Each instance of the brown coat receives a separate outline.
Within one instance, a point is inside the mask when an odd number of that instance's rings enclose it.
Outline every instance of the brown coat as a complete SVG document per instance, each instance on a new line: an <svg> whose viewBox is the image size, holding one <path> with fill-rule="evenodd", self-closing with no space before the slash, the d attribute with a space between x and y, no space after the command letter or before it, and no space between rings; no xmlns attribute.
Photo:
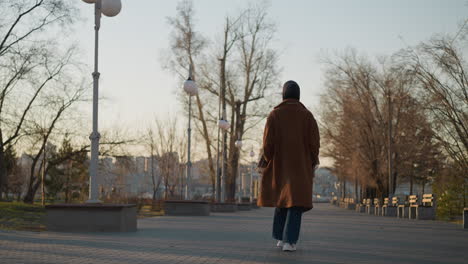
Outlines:
<svg viewBox="0 0 468 264"><path fill-rule="evenodd" d="M289 208L294 206L303 207L307 210L312 209L312 191L315 166L319 163L318 157L320 144L320 138L317 124L311 112L307 110L305 106L297 100L293 99L286 99L282 103L275 107L268 117L265 128L263 142L263 157L266 161L266 167L264 168L261 186L261 193L258 202L258 206L269 207Z"/></svg>

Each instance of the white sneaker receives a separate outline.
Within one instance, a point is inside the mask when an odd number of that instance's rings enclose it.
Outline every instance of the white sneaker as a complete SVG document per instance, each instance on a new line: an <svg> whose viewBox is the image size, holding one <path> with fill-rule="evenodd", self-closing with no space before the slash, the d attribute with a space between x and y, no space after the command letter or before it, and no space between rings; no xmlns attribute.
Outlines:
<svg viewBox="0 0 468 264"><path fill-rule="evenodd" d="M276 246L281 248L282 246L283 248L284 244L280 239L279 241L278 239L277 244Z"/></svg>
<svg viewBox="0 0 468 264"><path fill-rule="evenodd" d="M293 252L291 251L296 251L296 247L295 244L284 243L283 247L282 248L283 251L288 251Z"/></svg>

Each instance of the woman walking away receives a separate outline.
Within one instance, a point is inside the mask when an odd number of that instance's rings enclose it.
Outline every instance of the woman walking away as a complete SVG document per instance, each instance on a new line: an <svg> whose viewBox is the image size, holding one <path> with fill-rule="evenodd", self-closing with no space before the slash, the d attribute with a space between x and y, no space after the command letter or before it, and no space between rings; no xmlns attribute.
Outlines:
<svg viewBox="0 0 468 264"><path fill-rule="evenodd" d="M283 101L269 114L264 131L263 144L263 155L259 164L262 170L262 178L261 193L257 205L264 207L275 207L273 226L273 238L277 240L277 246L282 247L283 251L295 251L300 231L302 213L312 209L312 190L315 167L319 164L318 154L319 156L320 138L317 124L312 114L300 101L300 89L297 83L293 81L287 81L283 87Z"/></svg>

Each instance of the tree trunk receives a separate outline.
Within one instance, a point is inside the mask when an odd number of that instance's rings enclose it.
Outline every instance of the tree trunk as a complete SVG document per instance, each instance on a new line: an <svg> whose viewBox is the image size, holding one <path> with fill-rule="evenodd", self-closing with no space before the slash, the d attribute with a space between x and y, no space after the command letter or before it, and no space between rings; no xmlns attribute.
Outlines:
<svg viewBox="0 0 468 264"><path fill-rule="evenodd" d="M27 203L32 204L34 202L34 198L37 191L39 187L41 182L39 181L38 181L34 183L31 188L28 188L28 190L23 200L24 203Z"/></svg>
<svg viewBox="0 0 468 264"><path fill-rule="evenodd" d="M398 172L398 166L394 165L392 179L392 188L390 193L389 196L391 195L392 197L395 193L397 184ZM397 152L395 152L395 160L394 164L399 164L399 156Z"/></svg>
<svg viewBox="0 0 468 264"><path fill-rule="evenodd" d="M355 197L357 203L359 199L358 194L358 181L357 177L355 177L355 181L354 185L355 189Z"/></svg>
<svg viewBox="0 0 468 264"><path fill-rule="evenodd" d="M67 176L66 186L65 193L65 203L68 203L70 200L70 183L71 173L70 170Z"/></svg>
<svg viewBox="0 0 468 264"><path fill-rule="evenodd" d="M223 148L223 153L222 151L223 159L223 165L222 163L224 173L223 178L224 176L224 195L225 201L227 200L229 196L228 197L227 193L229 189L229 183L228 179L231 177L229 177L228 164L228 157L227 152L228 148L227 141L227 133L225 130L223 133L223 143L224 141Z"/></svg>
<svg viewBox="0 0 468 264"><path fill-rule="evenodd" d="M215 171L213 158L211 150L211 140L205 118L204 117L203 109L201 101L199 95L197 94L196 96L197 104L199 112L199 118L202 123L203 130L203 134L202 135L205 140L205 143L207 151L208 164L210 176L210 179L213 187L215 184Z"/></svg>
<svg viewBox="0 0 468 264"><path fill-rule="evenodd" d="M5 190L6 192L7 179L6 164L4 151L4 147L1 141L1 137L0 138L0 200L2 200L3 195L2 195Z"/></svg>
<svg viewBox="0 0 468 264"><path fill-rule="evenodd" d="M413 195L413 176L411 173L410 180L410 195Z"/></svg>
<svg viewBox="0 0 468 264"><path fill-rule="evenodd" d="M232 131L230 140L229 163L230 167L229 180L229 193L228 197L231 201L235 200L236 186L236 182L238 174L240 154L240 149L234 145L237 140L242 140L243 130L243 126L240 112L241 102L237 101L232 112Z"/></svg>
<svg viewBox="0 0 468 264"><path fill-rule="evenodd" d="M343 196L341 197L346 198L346 194L347 196L346 191L346 180L343 180Z"/></svg>

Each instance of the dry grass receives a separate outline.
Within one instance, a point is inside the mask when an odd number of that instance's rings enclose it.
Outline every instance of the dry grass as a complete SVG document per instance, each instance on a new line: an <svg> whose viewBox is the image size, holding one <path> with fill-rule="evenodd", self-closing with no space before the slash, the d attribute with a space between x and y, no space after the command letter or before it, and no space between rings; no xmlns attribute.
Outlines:
<svg viewBox="0 0 468 264"><path fill-rule="evenodd" d="M45 209L42 205L20 203L16 202L0 202L0 229L5 230L37 231L45 231ZM155 211L151 210L151 206L147 206L143 206L138 213L138 218L155 217L164 215L164 210Z"/></svg>
<svg viewBox="0 0 468 264"><path fill-rule="evenodd" d="M151 206L149 205L147 205L142 207L138 214L138 218L154 217L158 216L162 216L164 215L164 211L163 210L155 211L151 210Z"/></svg>
<svg viewBox="0 0 468 264"><path fill-rule="evenodd" d="M16 230L39 231L45 231L45 208L40 205L29 204L14 202L0 202L0 229L9 230Z"/></svg>

